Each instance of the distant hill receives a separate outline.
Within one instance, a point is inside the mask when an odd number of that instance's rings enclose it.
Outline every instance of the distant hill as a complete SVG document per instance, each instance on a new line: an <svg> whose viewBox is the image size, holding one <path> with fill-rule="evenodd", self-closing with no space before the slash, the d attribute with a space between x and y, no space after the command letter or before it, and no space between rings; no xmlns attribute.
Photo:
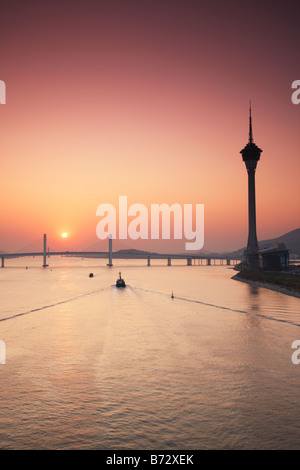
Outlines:
<svg viewBox="0 0 300 470"><path fill-rule="evenodd" d="M300 228L299 228L285 234L275 238L271 239L263 240L258 242L259 248L260 249L271 247L276 244L280 245L278 244L284 243L289 250L291 255L295 254L300 256ZM245 252L246 247L240 249L230 253L228 253L232 256L240 256Z"/></svg>
<svg viewBox="0 0 300 470"><path fill-rule="evenodd" d="M275 238L271 239L263 240L258 242L260 250L261 249L274 246L276 244L280 244L284 243L289 250L291 255L295 254L300 256L300 228L298 228L285 234ZM200 254L206 256L210 256L227 255L234 258L235 256L238 258L244 255L245 247L241 248L241 249L231 252L222 253L218 252L209 252L204 250L200 250L200 252L194 252L188 253L191 255L196 254ZM116 254L125 255L155 255L156 253L141 250L133 249L124 249L116 251ZM186 252L182 254L186 254Z"/></svg>
<svg viewBox="0 0 300 470"><path fill-rule="evenodd" d="M140 250L134 249L123 249L115 252L115 254L130 255L151 255L151 253L147 251Z"/></svg>

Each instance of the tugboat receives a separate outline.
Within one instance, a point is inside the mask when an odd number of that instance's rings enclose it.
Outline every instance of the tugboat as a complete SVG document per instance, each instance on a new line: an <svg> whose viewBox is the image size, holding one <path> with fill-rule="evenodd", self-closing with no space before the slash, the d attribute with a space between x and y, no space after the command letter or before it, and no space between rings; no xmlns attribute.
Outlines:
<svg viewBox="0 0 300 470"><path fill-rule="evenodd" d="M116 287L118 288L122 287L126 287L125 281L121 278L121 272L119 272L119 277L116 282Z"/></svg>

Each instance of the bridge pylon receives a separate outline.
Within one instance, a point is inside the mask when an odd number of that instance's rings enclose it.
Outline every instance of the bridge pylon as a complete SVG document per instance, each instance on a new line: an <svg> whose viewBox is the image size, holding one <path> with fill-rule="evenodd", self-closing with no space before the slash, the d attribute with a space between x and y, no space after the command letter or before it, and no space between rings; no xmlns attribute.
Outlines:
<svg viewBox="0 0 300 470"><path fill-rule="evenodd" d="M47 255L47 237L45 233L43 236L43 267L47 267L48 266L47 263L46 259Z"/></svg>
<svg viewBox="0 0 300 470"><path fill-rule="evenodd" d="M109 261L107 265L107 266L111 267L113 266L112 259L112 235L109 235Z"/></svg>

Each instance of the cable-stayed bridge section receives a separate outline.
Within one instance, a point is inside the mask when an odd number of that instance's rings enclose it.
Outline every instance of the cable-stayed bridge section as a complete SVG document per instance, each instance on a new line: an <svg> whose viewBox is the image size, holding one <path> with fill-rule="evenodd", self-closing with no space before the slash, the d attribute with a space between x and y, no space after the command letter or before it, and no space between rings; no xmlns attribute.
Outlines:
<svg viewBox="0 0 300 470"><path fill-rule="evenodd" d="M13 253L1 253L1 267L4 268L6 259L25 257L35 257L40 256L43 260L42 266L46 268L48 266L47 259L52 256L58 256L108 258L107 266L113 266L113 259L143 259L147 260L147 265L151 266L151 261L156 259L167 260L167 265L171 266L172 259L187 259L187 266L192 266L193 261L195 265L197 261L209 265L215 264L215 260L220 260L221 264L231 265L243 260L243 257L233 259L227 256L218 255L216 256L206 256L202 254L174 254L152 253L136 250L128 249L112 252L112 239L109 237L109 242L108 251L99 251L99 247L95 245L89 249L80 251L67 250L65 245L61 244L54 240L48 239L45 233L42 239L39 239Z"/></svg>

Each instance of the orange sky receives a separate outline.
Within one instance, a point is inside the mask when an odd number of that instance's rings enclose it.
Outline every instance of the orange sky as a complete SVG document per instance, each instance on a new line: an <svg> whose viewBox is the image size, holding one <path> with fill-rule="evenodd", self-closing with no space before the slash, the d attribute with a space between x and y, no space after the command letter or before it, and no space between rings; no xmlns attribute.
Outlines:
<svg viewBox="0 0 300 470"><path fill-rule="evenodd" d="M300 106L291 103L292 81L299 79L298 48L300 37L298 21L300 6L294 1L272 3L257 1L246 7L244 2L124 1L25 2L16 9L9 1L1 10L0 43L0 79L5 81L7 90L6 105L0 105L1 207L0 250L16 250L46 234L71 248L82 249L96 243L97 207L104 202L118 205L119 195L127 195L129 205L138 202L150 207L151 203L205 204L205 250L232 250L247 245L247 173L239 152L248 141L248 116L249 98L252 102L254 142L263 150L256 174L258 240L272 238L299 227ZM127 239L127 247L165 249L165 243L137 243ZM69 233L68 239L62 241L61 234L64 230ZM182 251L184 241L173 247Z"/></svg>

